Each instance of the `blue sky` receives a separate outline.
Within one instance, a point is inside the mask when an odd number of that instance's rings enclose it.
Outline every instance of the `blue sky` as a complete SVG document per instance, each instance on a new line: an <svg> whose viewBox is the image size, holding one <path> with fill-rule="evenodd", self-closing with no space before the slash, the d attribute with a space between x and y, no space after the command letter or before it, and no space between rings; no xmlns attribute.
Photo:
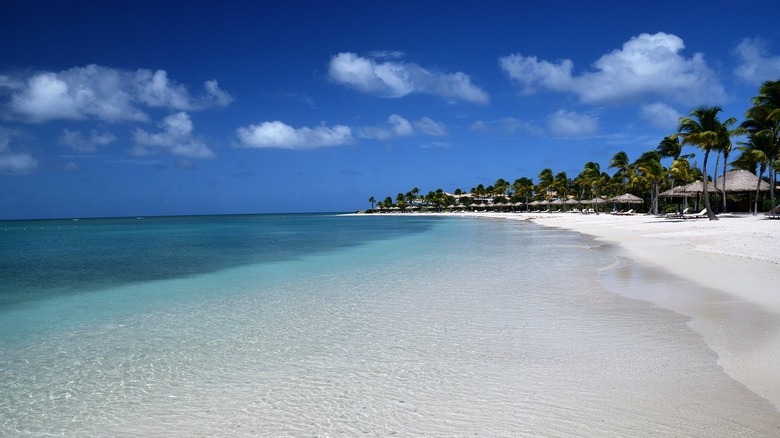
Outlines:
<svg viewBox="0 0 780 438"><path fill-rule="evenodd" d="M676 2L354 1L343 2L265 1L120 1L102 2L1 0L0 5L0 207L0 219L191 214L353 211L370 207L368 197L383 198L418 187L422 193L440 188L448 191L492 184L497 179L535 178L545 166L576 176L587 161L599 161L604 169L613 153L624 149L632 160L676 130L676 119L698 105L722 105L723 116L741 119L761 81L780 79L780 32L767 2L739 1Z"/></svg>

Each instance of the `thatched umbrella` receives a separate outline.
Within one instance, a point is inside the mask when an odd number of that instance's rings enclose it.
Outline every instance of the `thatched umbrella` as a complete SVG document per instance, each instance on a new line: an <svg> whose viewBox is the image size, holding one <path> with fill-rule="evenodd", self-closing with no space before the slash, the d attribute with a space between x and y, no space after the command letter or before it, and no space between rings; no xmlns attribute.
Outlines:
<svg viewBox="0 0 780 438"><path fill-rule="evenodd" d="M579 205L580 201L579 201L575 199L567 199L561 203L565 206L574 206Z"/></svg>
<svg viewBox="0 0 780 438"><path fill-rule="evenodd" d="M625 194L614 197L609 199L609 201L618 204L639 204L644 203L644 200L641 198L629 193L625 193Z"/></svg>
<svg viewBox="0 0 780 438"><path fill-rule="evenodd" d="M636 196L629 193L625 193L625 194L614 197L609 199L610 202L617 203L635 203L637 204L645 202L642 198Z"/></svg>

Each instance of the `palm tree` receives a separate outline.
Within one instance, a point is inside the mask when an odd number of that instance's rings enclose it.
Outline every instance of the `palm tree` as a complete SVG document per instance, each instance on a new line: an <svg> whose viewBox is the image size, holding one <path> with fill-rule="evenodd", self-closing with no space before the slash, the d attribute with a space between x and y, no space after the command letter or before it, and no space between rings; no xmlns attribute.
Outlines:
<svg viewBox="0 0 780 438"><path fill-rule="evenodd" d="M627 153L623 151L619 151L614 155L610 161L608 168L612 168L617 169L612 178L622 186L623 191L628 191L627 184L631 178L630 174L632 169Z"/></svg>
<svg viewBox="0 0 780 438"><path fill-rule="evenodd" d="M542 170L538 176L537 194L544 194L545 198L549 197L548 196L548 191L551 190L554 180L554 176L552 171L549 167Z"/></svg>
<svg viewBox="0 0 780 438"><path fill-rule="evenodd" d="M672 163L669 169L669 172L673 180L676 181L680 184L685 184L692 183L696 178L694 175L694 169L692 169L688 160L683 158L681 158L672 162Z"/></svg>
<svg viewBox="0 0 780 438"><path fill-rule="evenodd" d="M514 196L523 199L527 206L529 196L530 198L533 194L533 189L534 185L532 180L526 177L516 179L513 183Z"/></svg>
<svg viewBox="0 0 780 438"><path fill-rule="evenodd" d="M723 188L725 188L726 180L726 170L728 162L728 158L732 150L732 146L731 137L741 134L745 131L743 128L739 127L735 129L729 129L732 124L736 123L736 119L731 118L722 123L722 130L720 142L716 147L718 151L718 156L715 168L717 173L718 166L721 153L723 154L724 161L723 164L723 175L722 179L723 183ZM722 211L726 213L727 205L727 199L725 194L725 190L723 190L722 203Z"/></svg>
<svg viewBox="0 0 780 438"><path fill-rule="evenodd" d="M760 192L760 184L763 177L764 173L773 163L772 157L776 157L779 151L777 143L773 142L771 136L765 133L751 134L748 138L748 142L742 143L738 149L742 151L741 155L735 162L735 164L752 172L755 174L757 166L759 171L759 181L757 182L756 193L754 203L753 214L757 216L758 208L758 200ZM774 208L774 199L772 199L772 205Z"/></svg>
<svg viewBox="0 0 780 438"><path fill-rule="evenodd" d="M658 197L660 184L666 174L666 170L661 164L661 156L656 150L643 153L634 164L640 175L650 182L651 188L651 213L658 216Z"/></svg>
<svg viewBox="0 0 780 438"><path fill-rule="evenodd" d="M372 196L371 196L368 201L371 203L371 209L374 210L374 206L376 201L374 197Z"/></svg>
<svg viewBox="0 0 780 438"><path fill-rule="evenodd" d="M728 131L728 126L735 124L737 119L730 118L724 122L720 122L717 116L723 109L718 106L711 107L700 107L693 110L690 114L691 117L684 117L680 118L677 136L681 137L681 145L691 144L698 147L705 151L702 169L703 173L704 200L709 220L718 220L712 208L709 197L707 171L707 165L709 154L713 148L716 148L724 143L724 137Z"/></svg>
<svg viewBox="0 0 780 438"><path fill-rule="evenodd" d="M406 196L402 193L398 193L396 197L396 204L402 211L406 209L407 205L406 200Z"/></svg>
<svg viewBox="0 0 780 438"><path fill-rule="evenodd" d="M764 82L759 89L759 95L752 98L753 106L746 111L746 119L741 126L751 135L763 135L768 137L773 146L768 157L768 164L771 202L773 207L775 206L775 188L777 184L777 173L780 155L780 80Z"/></svg>
<svg viewBox="0 0 780 438"><path fill-rule="evenodd" d="M672 166L670 166L670 171L674 166L674 162L683 161L687 164L689 159L696 155L692 153L686 154L682 154L682 145L677 134L676 134L663 138L656 148L656 152L658 152L661 158L672 158ZM671 187L675 186L676 179L672 173L671 178Z"/></svg>
<svg viewBox="0 0 780 438"><path fill-rule="evenodd" d="M581 188L581 197L584 197L585 190L589 190L592 196L598 197L600 192L600 188L604 187L609 181L609 175L604 172L601 172L599 163L594 162L586 163L582 172L578 175L576 179ZM595 209L597 215L598 213L598 205L596 204Z"/></svg>
<svg viewBox="0 0 780 438"><path fill-rule="evenodd" d="M498 196L502 196L506 195L509 189L510 185L507 181L501 178L499 178L493 185L494 189L493 191L494 195Z"/></svg>
<svg viewBox="0 0 780 438"><path fill-rule="evenodd" d="M570 180L567 176L566 172L562 171L555 175L552 185L554 189L558 194L558 198L566 198L570 184Z"/></svg>

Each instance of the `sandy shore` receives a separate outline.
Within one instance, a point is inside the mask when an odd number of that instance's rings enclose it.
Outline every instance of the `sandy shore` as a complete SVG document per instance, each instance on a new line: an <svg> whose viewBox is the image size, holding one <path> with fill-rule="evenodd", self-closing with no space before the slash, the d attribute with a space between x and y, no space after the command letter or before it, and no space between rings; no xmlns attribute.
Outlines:
<svg viewBox="0 0 780 438"><path fill-rule="evenodd" d="M619 254L638 263L645 271L626 280L626 288L613 284L609 290L631 298L646 301L689 317L691 326L718 355L718 362L731 377L771 402L780 410L780 221L757 216L730 214L722 215L719 221L697 220L672 220L645 215L619 216L607 214L589 215L567 213L555 214L452 213L451 216L530 220L540 225L570 230L592 236L599 242L616 245Z"/></svg>
<svg viewBox="0 0 780 438"><path fill-rule="evenodd" d="M780 221L766 219L762 216L729 214L721 216L719 221L697 220L672 220L645 215L621 216L607 214L589 215L567 213L557 214L505 214L475 213L468 216L529 220L540 225L570 230L592 236L598 241L616 245L620 254L654 270L653 286L610 289L631 298L648 301L691 318L691 327L702 335L707 344L718 354L718 362L728 374L754 392L766 398L780 409Z"/></svg>

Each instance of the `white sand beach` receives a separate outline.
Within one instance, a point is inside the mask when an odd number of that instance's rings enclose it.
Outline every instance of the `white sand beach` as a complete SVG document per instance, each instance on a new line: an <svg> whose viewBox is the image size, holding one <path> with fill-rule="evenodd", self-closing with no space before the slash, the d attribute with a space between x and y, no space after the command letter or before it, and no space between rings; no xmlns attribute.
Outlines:
<svg viewBox="0 0 780 438"><path fill-rule="evenodd" d="M652 270L652 275L626 279L626 288L615 284L607 290L630 298L647 301L690 318L690 326L703 337L705 341L718 356L718 364L733 378L780 409L780 220L768 220L763 215L723 214L717 222L704 219L675 220L640 214L623 216L609 214L545 213L478 213L444 213L450 216L528 220L543 226L565 229L592 236L598 242L616 246L620 255L644 268ZM654 286L641 287L646 280Z"/></svg>
<svg viewBox="0 0 780 438"><path fill-rule="evenodd" d="M530 220L537 224L575 231L595 237L597 241L617 245L620 254L645 266L659 269L660 281L669 283L665 293L659 293L657 288L622 290L611 290L633 298L648 301L691 318L690 325L703 336L708 345L718 354L718 362L728 374L754 392L770 400L776 407L780 407L780 274L780 221L767 219L763 216L729 214L721 215L719 222L705 219L685 220L672 220L645 215L621 216L606 214L507 214L475 213L479 217L500 217L519 220Z"/></svg>

